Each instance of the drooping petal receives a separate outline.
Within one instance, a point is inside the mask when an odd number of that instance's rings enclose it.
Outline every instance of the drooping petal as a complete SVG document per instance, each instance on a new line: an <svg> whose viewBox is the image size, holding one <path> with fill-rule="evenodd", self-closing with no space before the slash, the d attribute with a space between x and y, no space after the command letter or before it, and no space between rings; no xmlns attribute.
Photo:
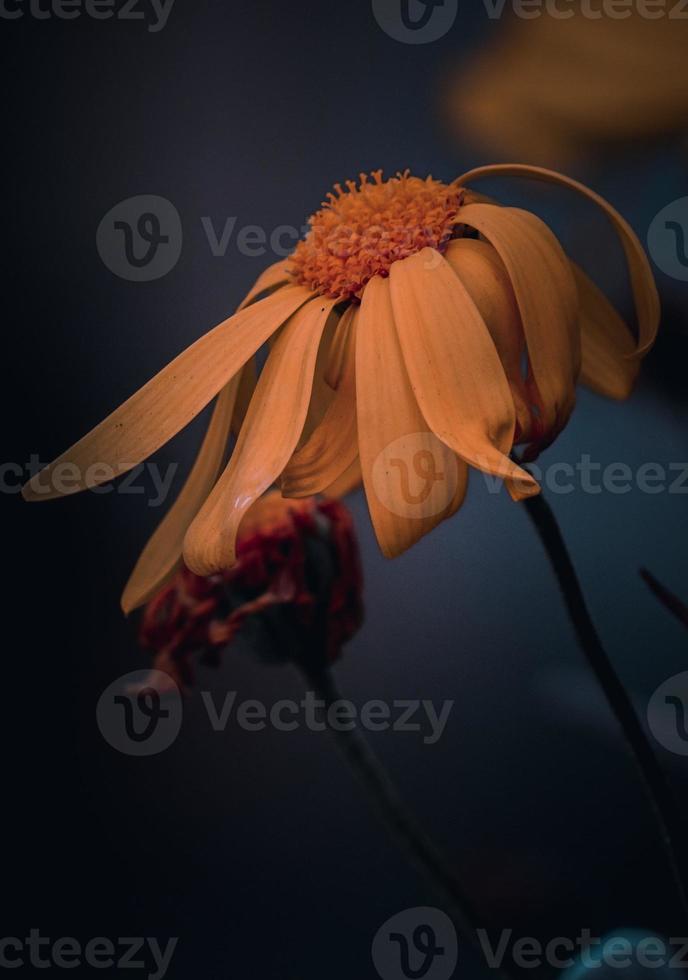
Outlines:
<svg viewBox="0 0 688 980"><path fill-rule="evenodd" d="M627 261L636 308L638 324L638 332L636 354L640 356L647 352L655 341L660 319L660 305L658 293L650 265L644 250L633 230L628 223L607 201L584 185L559 173L543 168L519 164L499 164L474 169L458 179L457 183L464 185L483 177L512 176L536 179L557 184L576 191L599 207L610 221L620 239Z"/></svg>
<svg viewBox="0 0 688 980"><path fill-rule="evenodd" d="M284 259L275 263L262 272L238 308L240 310L251 305L264 294L272 291L279 287L294 282L289 273L291 259ZM240 383L236 398L234 414L231 429L237 436L256 387L257 373L255 358L251 358L242 371Z"/></svg>
<svg viewBox="0 0 688 980"><path fill-rule="evenodd" d="M287 286L221 323L190 346L99 425L29 481L22 490L26 500L43 500L77 492L110 480L128 471L162 446L195 417L283 322L313 295L300 286ZM62 479L58 490L52 480L64 464L69 464L74 477L68 487Z"/></svg>
<svg viewBox="0 0 688 980"><path fill-rule="evenodd" d="M231 425L231 432L237 437L242 425L257 385L257 359L254 354L244 366L241 371L239 385L236 397Z"/></svg>
<svg viewBox="0 0 688 980"><path fill-rule="evenodd" d="M580 317L583 359L581 381L594 390L607 397L624 401L631 393L640 369L640 361L632 356L635 349L635 341L629 329L613 306L602 292L576 264L571 262L577 285L580 302Z"/></svg>
<svg viewBox="0 0 688 980"><path fill-rule="evenodd" d="M499 355L512 391L517 421L517 441L527 440L531 425L531 412L522 369L522 361L525 348L525 339L518 308L509 277L505 267L494 247L484 241L461 238L450 242L445 255L446 260L461 280L486 323Z"/></svg>
<svg viewBox="0 0 688 980"><path fill-rule="evenodd" d="M230 462L187 532L184 545L184 558L189 568L198 575L209 575L234 563L236 535L241 518L250 505L277 479L294 451L305 422L312 389L315 364L323 332L335 301L319 297L302 308L288 321L273 348L262 372Z"/></svg>
<svg viewBox="0 0 688 980"><path fill-rule="evenodd" d="M240 305L238 309L243 309L249 306L259 297L264 293L272 290L279 286L289 284L293 282L292 278L289 274L288 270L291 264L290 259L284 259L273 264L266 269L261 273Z"/></svg>
<svg viewBox="0 0 688 980"><path fill-rule="evenodd" d="M190 524L207 498L219 474L226 451L230 427L239 381L239 374L220 391L206 435L195 463L187 480L173 505L146 545L125 587L121 602L125 614L145 603L156 594L174 572L181 558L184 538Z"/></svg>
<svg viewBox="0 0 688 980"><path fill-rule="evenodd" d="M357 456L350 466L336 479L332 485L326 488L323 492L325 496L337 498L345 496L357 489L362 484L362 471L359 457Z"/></svg>
<svg viewBox="0 0 688 980"><path fill-rule="evenodd" d="M284 497L303 497L324 492L351 466L358 454L355 390L355 343L358 308L351 305L345 312L336 330L345 338L342 342L342 362L341 375L337 389L322 419L308 439L293 455L282 477L281 490Z"/></svg>
<svg viewBox="0 0 688 980"><path fill-rule="evenodd" d="M510 388L495 346L483 319L463 284L443 257L434 250L427 248L392 266L390 280L394 319L411 385L423 417L436 436L469 464L483 471L510 481L510 492L518 499L540 492L536 480L507 457L512 449L515 430L515 413ZM362 434L359 420L359 442Z"/></svg>
<svg viewBox="0 0 688 980"><path fill-rule="evenodd" d="M539 448L550 443L567 423L575 402L575 388L580 370L581 344L578 323L578 298L575 283L567 257L555 237L543 222L530 213L519 209L478 204L463 207L457 216L460 221L476 229L488 239L498 253L508 273L519 309L527 346L529 366L535 385L535 394L539 409L537 444L528 455L535 456Z"/></svg>
<svg viewBox="0 0 688 980"><path fill-rule="evenodd" d="M335 308L328 319L324 329L316 360L311 395L306 418L300 437L297 449L304 445L322 421L332 401L334 394L333 390L326 379L332 341L337 329L340 318Z"/></svg>
<svg viewBox="0 0 688 980"><path fill-rule="evenodd" d="M237 432L245 415L256 384L255 364L253 357L221 390L217 397L206 434L193 467L182 489L168 512L146 545L125 587L121 601L125 615L154 596L173 573L181 559L184 537L189 526L208 496L219 474L226 453L230 430L238 421ZM273 264L261 274L241 304L239 310L246 308L264 293L284 283L287 279L287 260Z"/></svg>
<svg viewBox="0 0 688 980"><path fill-rule="evenodd" d="M394 323L389 280L376 277L368 282L363 295L356 330L356 401L360 464L371 518L382 553L391 558L400 554L458 509L465 497L468 467L431 432L419 409L403 358Z"/></svg>
<svg viewBox="0 0 688 980"><path fill-rule="evenodd" d="M337 389L346 365L349 348L350 332L352 324L351 314L347 315L351 307L344 311L334 332L329 348L327 363L324 376L327 383L332 389Z"/></svg>

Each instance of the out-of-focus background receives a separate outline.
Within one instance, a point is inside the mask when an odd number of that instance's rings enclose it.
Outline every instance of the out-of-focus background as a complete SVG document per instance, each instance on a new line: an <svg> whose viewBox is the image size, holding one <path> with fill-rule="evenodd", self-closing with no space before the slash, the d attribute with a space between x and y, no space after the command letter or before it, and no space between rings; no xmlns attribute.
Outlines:
<svg viewBox="0 0 688 980"><path fill-rule="evenodd" d="M358 786L322 733L213 731L198 690L185 702L182 733L166 752L141 760L117 753L100 735L94 713L100 693L119 676L148 664L136 641L137 618L122 619L118 597L137 554L163 513L148 474L137 481L143 493L86 494L45 506L24 504L15 490L36 455L46 462L90 428L182 349L233 310L261 269L280 256L239 245L241 228L300 227L333 183L379 167L450 179L472 166L509 159L561 167L601 192L628 217L642 240L665 207L652 256L666 311L662 337L630 402L617 405L582 390L575 418L541 463L593 463L599 475L611 464L661 464L670 475L660 492L588 492L578 479L568 493L550 492L606 646L644 718L652 691L686 667L686 635L639 581L642 564L688 600L688 483L677 485L688 464L686 253L688 226L686 16L658 19L518 17L511 5L401 2L319 3L177 1L164 8L142 0L126 16L98 19L84 7L8 2L3 9L5 334L3 510L6 516L3 621L6 707L3 716L6 776L3 936L125 936L180 937L167 976L314 980L377 977L369 949L377 930L395 912L438 902L376 823ZM361 493L351 499L364 559L367 619L336 671L342 691L360 705L370 699L453 699L454 706L443 738L430 746L418 732L371 735L375 748L428 828L442 842L491 932L547 938L628 927L682 935L675 894L637 778L576 644L544 556L522 508L475 476L462 512L393 564L380 557ZM183 228L181 255L168 274L148 282L122 278L107 267L96 231L110 208L137 195L157 195L174 204ZM629 314L630 307L620 250L605 220L566 192L502 180L480 187L505 202L528 205L551 223L568 248ZM218 671L201 671L198 689L266 701L301 697L302 681L289 669L268 669L237 648ZM178 463L173 490L179 489L204 429L200 418L155 457L161 471ZM682 804L688 801L686 757L654 744ZM462 947L459 973L484 976L484 965Z"/></svg>

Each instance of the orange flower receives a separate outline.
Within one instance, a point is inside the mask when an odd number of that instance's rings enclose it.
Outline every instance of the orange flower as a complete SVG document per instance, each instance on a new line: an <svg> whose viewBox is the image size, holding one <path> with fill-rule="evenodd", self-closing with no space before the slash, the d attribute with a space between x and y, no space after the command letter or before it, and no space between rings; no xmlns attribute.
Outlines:
<svg viewBox="0 0 688 980"><path fill-rule="evenodd" d="M24 495L34 501L60 495L52 477L63 462L80 474L69 493L104 481L103 462L120 475L156 451L218 395L210 426L194 468L181 494L145 549L124 592L123 604L127 611L148 600L172 574L182 555L191 571L205 576L234 565L237 530L248 507L276 482L288 497L344 492L362 478L378 541L386 556L397 556L459 508L466 493L469 466L504 479L515 500L540 492L533 477L509 458L515 445L523 445L530 460L563 429L572 411L579 377L611 397L626 397L637 373L639 356L653 344L660 310L653 278L643 249L625 220L594 192L555 173L515 165L477 169L448 185L403 174L384 182L380 172L332 195L311 221L311 230L292 257L269 268L259 279L238 312L199 339L109 417L26 485ZM470 180L497 174L532 176L570 186L603 209L621 239L629 267L638 320L637 340L595 285L568 258L549 228L530 212L489 203L465 187ZM272 347L252 396L248 363L267 340ZM218 480L233 417L242 424L230 461Z"/></svg>
<svg viewBox="0 0 688 980"><path fill-rule="evenodd" d="M277 614L276 631L278 643L264 642L254 630L253 646L271 660L294 661L306 667L324 667L338 659L342 647L358 630L363 620L362 579L358 549L352 518L343 504L335 500L285 500L274 490L253 504L240 524L237 540L237 560L230 570L208 577L199 577L183 566L145 608L140 634L142 645L155 654L153 669L168 674L181 689L193 684L195 661L216 666L220 655L249 620Z"/></svg>

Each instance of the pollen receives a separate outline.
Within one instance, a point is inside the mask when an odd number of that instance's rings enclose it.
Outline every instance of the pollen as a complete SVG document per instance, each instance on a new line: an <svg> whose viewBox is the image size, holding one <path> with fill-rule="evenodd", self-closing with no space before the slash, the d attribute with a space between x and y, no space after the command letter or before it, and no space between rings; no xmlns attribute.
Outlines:
<svg viewBox="0 0 688 980"><path fill-rule="evenodd" d="M385 181L380 169L369 175L360 173L359 182L347 181L345 189L337 183L320 210L309 219L310 229L293 254L292 273L299 283L322 295L343 300L359 300L368 281L377 275L388 276L391 265L428 246L442 252L457 232L457 214L463 202L464 190L454 185L447 185L429 176L424 179L413 176L407 171Z"/></svg>

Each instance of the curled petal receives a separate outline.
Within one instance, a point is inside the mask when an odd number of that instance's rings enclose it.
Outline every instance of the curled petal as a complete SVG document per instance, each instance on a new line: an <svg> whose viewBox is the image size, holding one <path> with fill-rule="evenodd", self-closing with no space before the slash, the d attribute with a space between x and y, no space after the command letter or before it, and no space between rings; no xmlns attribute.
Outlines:
<svg viewBox="0 0 688 980"><path fill-rule="evenodd" d="M198 575L208 575L234 564L237 529L246 510L280 475L293 452L304 426L312 390L315 365L322 335L335 301L320 298L309 303L288 321L272 349L262 372L230 462L187 532L184 545L184 558L188 567Z"/></svg>
<svg viewBox="0 0 688 980"><path fill-rule="evenodd" d="M26 500L43 500L80 491L111 480L131 469L167 442L199 413L278 327L311 297L303 287L287 286L224 321L191 345L99 425L30 480L22 490ZM67 489L63 480L56 488L53 476L68 463L74 476Z"/></svg>
<svg viewBox="0 0 688 980"><path fill-rule="evenodd" d="M273 264L262 272L240 305L239 310L243 309L254 303L258 298L262 298L262 294L269 292L280 286L289 284L293 282L288 270L291 264L290 259L284 259Z"/></svg>
<svg viewBox="0 0 688 980"><path fill-rule="evenodd" d="M531 178L553 183L575 190L600 208L612 224L620 239L627 261L636 308L638 329L636 356L644 355L653 344L658 330L660 317L660 302L653 274L645 252L636 235L628 223L606 200L579 182L553 171L543 168L519 164L500 164L473 169L458 179L457 183L463 185L484 177L511 176Z"/></svg>
<svg viewBox="0 0 688 980"><path fill-rule="evenodd" d="M326 322L316 360L311 396L305 423L298 444L298 448L305 444L322 421L332 401L334 392L326 377L333 339L337 331L340 319L335 308Z"/></svg>
<svg viewBox="0 0 688 980"><path fill-rule="evenodd" d="M346 308L340 319L333 334L328 353L327 364L324 375L327 383L332 389L337 389L347 362L349 347L350 332L352 321L349 307Z"/></svg>
<svg viewBox="0 0 688 980"><path fill-rule="evenodd" d="M357 456L350 466L328 487L324 491L324 495L328 497L339 498L347 495L357 489L362 484L362 471L359 457Z"/></svg>
<svg viewBox="0 0 688 980"><path fill-rule="evenodd" d="M400 554L458 509L464 499L467 485L467 466L431 432L419 409L404 361L394 323L389 280L376 277L368 282L364 291L356 331L356 401L360 462L369 510L382 553L391 558Z"/></svg>
<svg viewBox="0 0 688 980"><path fill-rule="evenodd" d="M355 344L358 307L350 306L344 314L337 330L343 337L341 344L341 365L338 387L321 421L304 444L295 452L282 477L281 490L284 497L302 497L325 492L354 462L358 454L355 393Z"/></svg>
<svg viewBox="0 0 688 980"><path fill-rule="evenodd" d="M291 259L284 259L273 264L262 272L240 305L238 309L241 310L251 305L266 294L272 292L278 287L294 283L289 271L291 264ZM239 387L236 398L234 414L231 427L234 434L238 435L255 388L257 379L257 371L255 358L251 358L242 371Z"/></svg>
<svg viewBox="0 0 688 980"><path fill-rule="evenodd" d="M142 605L155 595L173 573L181 560L184 537L189 526L210 492L219 474L226 453L230 430L237 420L243 421L255 386L255 366L252 359L218 394L206 434L193 467L179 495L146 545L125 587L121 601L125 614ZM288 277L285 268L288 262L284 261L271 266L261 274L241 304L239 310L251 305L262 294L285 282Z"/></svg>
<svg viewBox="0 0 688 980"><path fill-rule="evenodd" d="M461 280L486 323L499 355L512 391L517 421L517 442L527 439L531 426L531 412L522 369L522 362L525 349L525 339L517 305L506 269L494 247L484 241L461 238L450 243L445 254L446 260Z"/></svg>
<svg viewBox="0 0 688 980"><path fill-rule="evenodd" d="M244 366L240 373L240 377L231 424L231 431L233 435L238 436L256 387L257 381L257 359L254 354Z"/></svg>
<svg viewBox="0 0 688 980"><path fill-rule="evenodd" d="M621 317L603 293L576 264L571 262L577 285L580 301L580 320L583 358L581 381L597 392L609 398L624 400L631 394L640 369L640 360L631 356L635 348L634 338Z"/></svg>
<svg viewBox="0 0 688 980"><path fill-rule="evenodd" d="M121 602L123 610L127 614L153 597L175 571L181 558L185 534L190 524L207 498L219 474L226 451L239 381L238 375L219 393L206 435L195 463L188 478L173 505L146 545L125 587Z"/></svg>
<svg viewBox="0 0 688 980"><path fill-rule="evenodd" d="M432 249L427 248L392 266L390 280L394 319L408 375L422 415L435 435L471 466L510 481L510 491L517 499L539 493L538 485L532 476L509 459L515 432L515 412L510 388L495 346L483 319L463 284L442 256Z"/></svg>
<svg viewBox="0 0 688 980"><path fill-rule="evenodd" d="M535 386L534 396L540 411L537 443L528 455L533 457L538 450L552 441L567 423L575 402L575 389L581 363L581 344L578 323L578 299L576 286L568 260L557 240L545 224L533 215L520 209L474 204L462 208L457 216L461 222L475 228L488 239L498 253L508 273L519 309L527 346L529 366Z"/></svg>

